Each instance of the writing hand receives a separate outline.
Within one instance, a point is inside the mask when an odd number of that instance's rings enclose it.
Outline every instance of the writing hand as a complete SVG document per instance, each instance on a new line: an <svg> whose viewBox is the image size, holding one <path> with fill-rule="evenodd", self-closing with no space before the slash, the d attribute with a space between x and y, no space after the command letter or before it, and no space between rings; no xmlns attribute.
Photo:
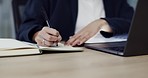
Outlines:
<svg viewBox="0 0 148 78"><path fill-rule="evenodd" d="M47 27L43 27L42 30L38 31L40 32L35 33L35 34L33 38L35 42L37 42L38 45L43 46L51 46L55 44L56 42L56 44L62 40L62 38L59 32L56 30L52 28Z"/></svg>

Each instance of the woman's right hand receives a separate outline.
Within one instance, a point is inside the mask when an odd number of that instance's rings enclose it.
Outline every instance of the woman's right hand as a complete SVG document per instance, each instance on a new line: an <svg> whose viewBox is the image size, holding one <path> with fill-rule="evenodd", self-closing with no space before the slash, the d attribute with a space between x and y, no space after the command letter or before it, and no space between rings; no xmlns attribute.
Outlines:
<svg viewBox="0 0 148 78"><path fill-rule="evenodd" d="M62 38L59 32L55 29L47 27L43 27L42 30L39 31L34 34L33 39L38 45L43 46L51 46L55 44L56 44L62 40Z"/></svg>

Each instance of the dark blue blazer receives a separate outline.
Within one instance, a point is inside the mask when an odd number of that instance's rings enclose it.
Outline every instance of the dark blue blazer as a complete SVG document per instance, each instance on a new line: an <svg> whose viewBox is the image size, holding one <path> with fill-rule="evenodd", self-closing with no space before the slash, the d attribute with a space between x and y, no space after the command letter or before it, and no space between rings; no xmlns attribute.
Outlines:
<svg viewBox="0 0 148 78"><path fill-rule="evenodd" d="M19 32L17 36L18 39L24 41L33 42L32 39L34 33L42 29L44 27L42 26L47 26L42 12L41 7L44 7L44 9L46 12L48 16L50 23L51 26L59 31L63 39L64 40L68 40L69 36L70 36L74 35L75 27L76 22L78 13L78 0L29 0L29 1L26 6L23 19L23 22L20 27ZM101 18L104 19L108 22L110 26L113 30L113 35L117 35L127 33L129 29L133 14L133 8L129 6L126 0L103 0L106 14L106 18Z"/></svg>

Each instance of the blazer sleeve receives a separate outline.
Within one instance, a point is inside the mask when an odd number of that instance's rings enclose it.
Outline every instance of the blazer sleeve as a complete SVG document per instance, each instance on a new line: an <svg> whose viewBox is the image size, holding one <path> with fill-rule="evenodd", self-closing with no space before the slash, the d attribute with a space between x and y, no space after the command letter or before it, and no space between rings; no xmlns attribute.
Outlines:
<svg viewBox="0 0 148 78"><path fill-rule="evenodd" d="M112 8L108 7L110 9L114 9L111 11L115 11L113 12L108 11L107 16L106 18L101 18L105 20L106 20L111 28L112 28L113 32L114 33L108 33L103 31L99 32L105 37L111 37L116 35L127 34L129 30L131 23L134 11L132 7L127 3L127 0L117 0L119 1L113 0L115 4L111 6L113 6Z"/></svg>
<svg viewBox="0 0 148 78"><path fill-rule="evenodd" d="M20 41L34 42L32 39L34 34L38 31L42 29L42 28L45 24L43 16L41 14L41 5L42 7L41 3L45 1L43 0L29 0L26 5L23 18L23 21L19 29L19 32L17 36L17 39L22 40Z"/></svg>

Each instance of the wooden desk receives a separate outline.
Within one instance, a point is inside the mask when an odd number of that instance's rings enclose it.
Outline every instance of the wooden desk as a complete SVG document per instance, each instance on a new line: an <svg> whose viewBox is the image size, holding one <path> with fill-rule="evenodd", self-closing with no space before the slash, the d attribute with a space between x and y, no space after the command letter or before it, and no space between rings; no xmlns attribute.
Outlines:
<svg viewBox="0 0 148 78"><path fill-rule="evenodd" d="M122 57L104 53L86 49L85 50L84 52L70 53L49 54L47 54L32 56L15 57L7 58L0 58L0 78L148 78L148 57L147 55L143 56L131 57Z"/></svg>

